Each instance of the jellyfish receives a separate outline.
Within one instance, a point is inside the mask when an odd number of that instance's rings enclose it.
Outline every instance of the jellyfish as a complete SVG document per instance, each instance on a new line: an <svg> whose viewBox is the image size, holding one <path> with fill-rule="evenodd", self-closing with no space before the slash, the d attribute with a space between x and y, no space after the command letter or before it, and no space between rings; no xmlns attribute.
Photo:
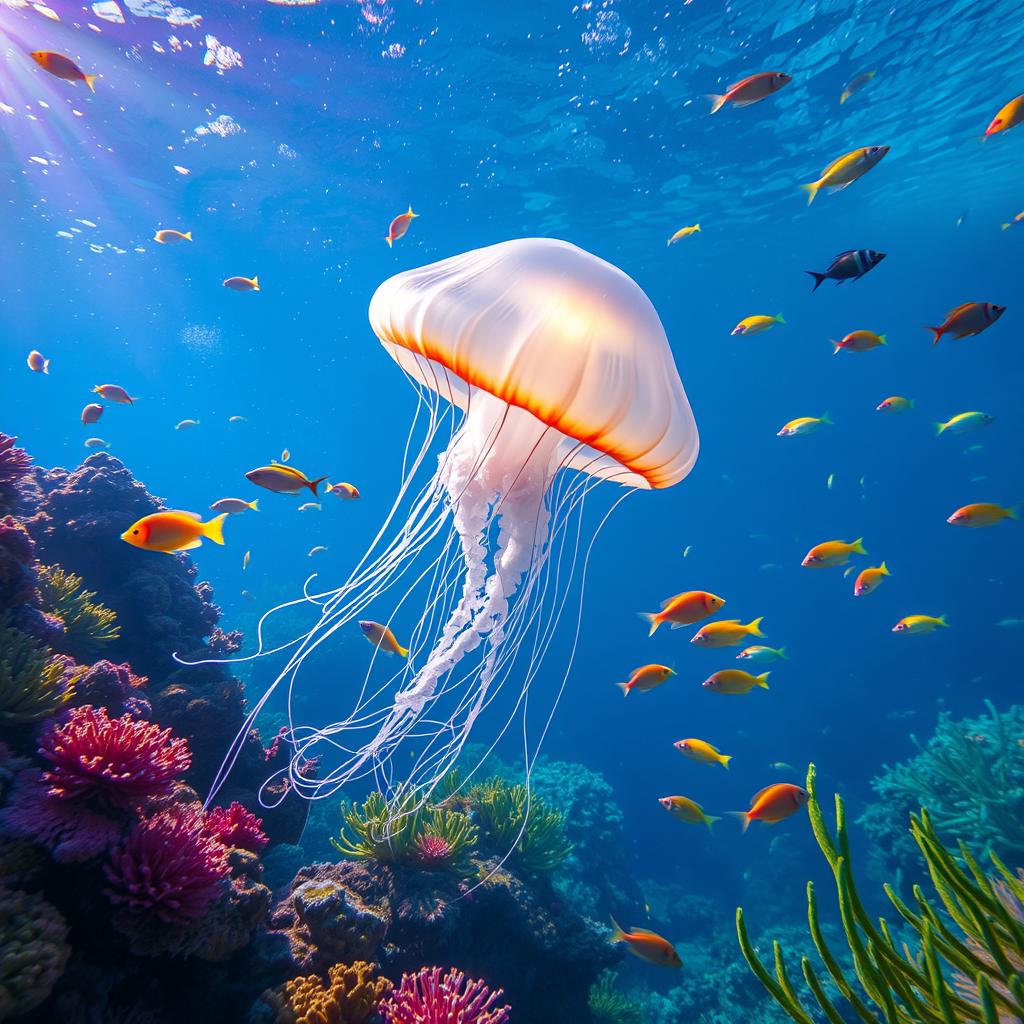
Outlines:
<svg viewBox="0 0 1024 1024"><path fill-rule="evenodd" d="M565 241L528 237L489 246L399 274L380 284L369 305L369 321L380 343L419 396L394 504L365 555L340 587L314 592L311 576L301 596L267 612L260 623L258 656L262 656L265 619L282 608L306 603L319 609L313 628L284 646L288 662L251 710L214 781L210 798L223 783L253 722L277 686L287 686L291 756L286 787L309 799L325 798L358 779L371 778L383 793L403 806L422 805L456 763L475 724L505 686L513 691L491 747L526 709L539 669L568 605L576 620L568 666L547 697L548 714L525 758L531 766L569 675L580 627L582 588L596 535L619 501L635 491L671 487L689 474L698 454L698 433L662 323L644 291L619 268ZM390 608L389 627L411 601L416 614L407 657L391 674L374 671L386 658L375 649L363 682L347 691L346 711L331 725L299 724L291 703L305 659L340 630L382 608ZM617 497L589 535L581 512L592 490L612 484ZM302 767L315 756L322 764L314 780Z"/></svg>

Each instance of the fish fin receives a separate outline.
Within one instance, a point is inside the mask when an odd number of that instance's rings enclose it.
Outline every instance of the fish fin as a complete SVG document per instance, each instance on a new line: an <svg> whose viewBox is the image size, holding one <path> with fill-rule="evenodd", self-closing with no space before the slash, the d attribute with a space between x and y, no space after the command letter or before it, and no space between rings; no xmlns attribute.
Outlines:
<svg viewBox="0 0 1024 1024"><path fill-rule="evenodd" d="M828 189L829 194L837 193L848 187L853 182L846 182L842 184L829 186Z"/></svg>
<svg viewBox="0 0 1024 1024"><path fill-rule="evenodd" d="M834 425L834 421L832 420L828 411L825 411L820 418L821 423L825 425Z"/></svg>
<svg viewBox="0 0 1024 1024"><path fill-rule="evenodd" d="M731 811L725 813L728 815L734 817L740 820L742 824L742 833L746 832L749 826L751 820L747 811Z"/></svg>
<svg viewBox="0 0 1024 1024"><path fill-rule="evenodd" d="M631 936L646 936L650 937L661 938L657 933L649 929L638 927L633 927L631 930ZM712 820L718 820L717 818Z"/></svg>
<svg viewBox="0 0 1024 1024"><path fill-rule="evenodd" d="M763 615L751 621L748 626L748 632L754 636L763 638L766 635L760 630L760 625L763 620Z"/></svg>
<svg viewBox="0 0 1024 1024"><path fill-rule="evenodd" d="M628 683L620 682L615 684L618 687L622 690L624 697L628 697L630 689Z"/></svg>
<svg viewBox="0 0 1024 1024"><path fill-rule="evenodd" d="M697 223L694 227L694 231L697 233L701 233L701 227L699 223Z"/></svg>
<svg viewBox="0 0 1024 1024"><path fill-rule="evenodd" d="M648 622L649 626L649 636L653 636L663 621L657 613L643 613L639 613L641 618Z"/></svg>
<svg viewBox="0 0 1024 1024"><path fill-rule="evenodd" d="M937 422L935 424L936 432L936 436L941 435L947 429L947 425L945 423Z"/></svg>
<svg viewBox="0 0 1024 1024"><path fill-rule="evenodd" d="M942 327L926 326L923 328L934 333L933 345L937 345L944 332Z"/></svg>
<svg viewBox="0 0 1024 1024"><path fill-rule="evenodd" d="M384 238L390 249L393 245L393 240L390 234Z"/></svg>
<svg viewBox="0 0 1024 1024"><path fill-rule="evenodd" d="M729 98L727 94L720 95L718 94L708 94L706 97L711 103L710 113L713 114L722 108Z"/></svg>
<svg viewBox="0 0 1024 1024"><path fill-rule="evenodd" d="M670 629L674 630L677 629L684 628L684 624L680 623L672 623Z"/></svg>
<svg viewBox="0 0 1024 1024"><path fill-rule="evenodd" d="M307 486L310 488L315 497L319 497L317 490L318 485L327 479L326 475L308 482Z"/></svg>
<svg viewBox="0 0 1024 1024"><path fill-rule="evenodd" d="M259 511L258 500L260 499L258 498L247 504L251 511Z"/></svg>
<svg viewBox="0 0 1024 1024"><path fill-rule="evenodd" d="M712 826L714 822L721 820L721 816L715 816L703 814L703 823L706 824L709 830L712 830Z"/></svg>
<svg viewBox="0 0 1024 1024"><path fill-rule="evenodd" d="M47 375L50 363L50 359L45 359L44 362L42 372Z"/></svg>
<svg viewBox="0 0 1024 1024"><path fill-rule="evenodd" d="M1013 520L1020 520L1020 505L1008 506L1006 510L1007 514L1007 517Z"/></svg>
<svg viewBox="0 0 1024 1024"><path fill-rule="evenodd" d="M812 289L812 294L827 278L827 274L811 271L804 271L815 279L815 283Z"/></svg>
<svg viewBox="0 0 1024 1024"><path fill-rule="evenodd" d="M258 276L254 276L252 279L252 286L255 291L260 291L260 286Z"/></svg>
<svg viewBox="0 0 1024 1024"><path fill-rule="evenodd" d="M946 617L945 612L937 617L937 623L945 628L950 628L949 624Z"/></svg>
<svg viewBox="0 0 1024 1024"><path fill-rule="evenodd" d="M777 649L776 652L777 657L782 660L789 660L789 656L786 652L785 646L784 646Z"/></svg>
<svg viewBox="0 0 1024 1024"><path fill-rule="evenodd" d="M95 94L95 89L94 85L97 75L85 75L83 79L85 83L91 92Z"/></svg>
<svg viewBox="0 0 1024 1024"><path fill-rule="evenodd" d="M777 313L774 317L775 322L781 324L786 324L785 320L781 313Z"/></svg>
<svg viewBox="0 0 1024 1024"><path fill-rule="evenodd" d="M830 340L834 347L833 355L836 355L842 350L843 346L840 342L833 339Z"/></svg>
<svg viewBox="0 0 1024 1024"><path fill-rule="evenodd" d="M410 204L408 208L406 216L411 218L415 218L419 216L418 214L414 213L413 209Z"/></svg>
<svg viewBox="0 0 1024 1024"><path fill-rule="evenodd" d="M720 760L719 762L727 771L729 767L729 763L731 760L733 755L720 755Z"/></svg>
<svg viewBox="0 0 1024 1024"><path fill-rule="evenodd" d="M853 543L851 551L858 554L866 555L867 552L863 545L863 538L857 538Z"/></svg>
<svg viewBox="0 0 1024 1024"><path fill-rule="evenodd" d="M192 541L177 548L173 551L165 552L172 555L178 551L185 551L197 548L201 546L201 540L197 538Z"/></svg>
<svg viewBox="0 0 1024 1024"><path fill-rule="evenodd" d="M189 231L185 233L184 234L183 238L189 241L193 241L192 233L193 232Z"/></svg>
<svg viewBox="0 0 1024 1024"><path fill-rule="evenodd" d="M199 513L187 511L183 511L182 514L194 520L198 521L202 521L202 515Z"/></svg>
<svg viewBox="0 0 1024 1024"><path fill-rule="evenodd" d="M771 673L767 671L755 677L756 681L756 685L767 690L768 688L767 679L770 674Z"/></svg>
<svg viewBox="0 0 1024 1024"><path fill-rule="evenodd" d="M613 930L613 934L608 939L609 943L615 944L626 939L626 934L614 918L610 914L610 919Z"/></svg>
<svg viewBox="0 0 1024 1024"><path fill-rule="evenodd" d="M814 182L800 185L801 188L808 192L808 205L810 205L814 200L820 187L820 182Z"/></svg>
<svg viewBox="0 0 1024 1024"><path fill-rule="evenodd" d="M395 651L398 655L404 659L408 658L409 649L401 646L396 643L396 647Z"/></svg>
<svg viewBox="0 0 1024 1024"><path fill-rule="evenodd" d="M1005 223L1000 225L1000 227L1002 231L1004 231L1008 229L1011 225L1009 223Z"/></svg>
<svg viewBox="0 0 1024 1024"><path fill-rule="evenodd" d="M204 524L202 529L203 535L207 537L219 545L224 545L223 530L223 523L227 517L227 513L222 513Z"/></svg>
<svg viewBox="0 0 1024 1024"><path fill-rule="evenodd" d="M879 570L883 576L887 576L888 577L892 575L888 569L884 560L883 560L879 566Z"/></svg>
<svg viewBox="0 0 1024 1024"><path fill-rule="evenodd" d="M911 399L908 399L908 408L913 409L915 406L915 400Z"/></svg>
<svg viewBox="0 0 1024 1024"><path fill-rule="evenodd" d="M879 335L879 340L881 345L887 345L887 336L884 334Z"/></svg>

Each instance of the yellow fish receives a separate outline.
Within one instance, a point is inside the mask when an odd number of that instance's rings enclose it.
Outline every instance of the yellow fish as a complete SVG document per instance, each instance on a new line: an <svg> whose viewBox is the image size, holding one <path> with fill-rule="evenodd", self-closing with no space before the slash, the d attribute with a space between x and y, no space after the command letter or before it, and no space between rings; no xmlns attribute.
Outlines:
<svg viewBox="0 0 1024 1024"><path fill-rule="evenodd" d="M334 484L328 483L325 488L325 492L333 494L343 500L355 500L360 498L360 493L356 487L350 483L344 482Z"/></svg>
<svg viewBox="0 0 1024 1024"><path fill-rule="evenodd" d="M759 617L747 624L742 624L739 619L722 620L705 624L689 642L696 645L708 648L715 648L738 645L751 636L761 638L765 636L759 627L764 617Z"/></svg>
<svg viewBox="0 0 1024 1024"><path fill-rule="evenodd" d="M694 225L683 227L676 231L668 240L666 244L670 246L677 242L683 238L701 231L700 223Z"/></svg>
<svg viewBox="0 0 1024 1024"><path fill-rule="evenodd" d="M408 656L408 649L399 645L391 629L379 623L367 620L361 620L358 624L367 640L381 651L397 654L404 659Z"/></svg>
<svg viewBox="0 0 1024 1024"><path fill-rule="evenodd" d="M830 340L834 347L833 355L837 355L842 350L856 352L866 352L873 348L886 345L888 341L885 334L880 335L868 330L857 330L846 335L841 341Z"/></svg>
<svg viewBox="0 0 1024 1024"><path fill-rule="evenodd" d="M944 614L937 617L919 614L904 617L892 628L892 632L913 635L929 633L940 627L950 628Z"/></svg>
<svg viewBox="0 0 1024 1024"><path fill-rule="evenodd" d="M852 554L867 554L863 544L863 538L859 538L852 542L846 542L835 540L821 543L811 548L801 563L802 567L826 568L844 565L848 562Z"/></svg>
<svg viewBox="0 0 1024 1024"><path fill-rule="evenodd" d="M847 84L841 92L839 102L842 105L871 80L876 74L876 70L871 70L857 75L851 80Z"/></svg>
<svg viewBox="0 0 1024 1024"><path fill-rule="evenodd" d="M731 333L732 336L743 335L745 336L763 332L771 328L776 324L785 324L786 322L781 313L773 316L765 315L755 315L749 316L740 321Z"/></svg>
<svg viewBox="0 0 1024 1024"><path fill-rule="evenodd" d="M703 688L726 695L743 695L748 693L756 687L769 689L767 682L769 671L756 676L739 669L727 669L715 673L702 683Z"/></svg>
<svg viewBox="0 0 1024 1024"><path fill-rule="evenodd" d="M149 514L138 520L121 535L121 539L133 546L146 550L171 554L200 547L204 537L220 545L224 544L222 528L227 514L221 514L203 524L198 514L174 510Z"/></svg>
<svg viewBox="0 0 1024 1024"><path fill-rule="evenodd" d="M1020 518L1017 509L1003 506L993 503L982 502L970 504L957 509L946 521L951 524L974 528L991 526L1004 520L1016 520Z"/></svg>
<svg viewBox="0 0 1024 1024"><path fill-rule="evenodd" d="M993 416L982 412L972 411L958 414L945 422L936 423L936 434L940 435L948 431L956 434L966 433L990 424L995 420Z"/></svg>
<svg viewBox="0 0 1024 1024"><path fill-rule="evenodd" d="M826 188L835 193L847 187L872 168L889 152L889 146L859 147L829 164L817 181L800 186L808 192L808 206L812 203L820 188Z"/></svg>
<svg viewBox="0 0 1024 1024"><path fill-rule="evenodd" d="M193 242L192 231L183 233L173 229L161 229L156 232L154 236L154 241L161 244L177 244L183 241Z"/></svg>
<svg viewBox="0 0 1024 1024"><path fill-rule="evenodd" d="M682 966L682 961L672 944L651 930L635 928L627 933L612 919L613 933L608 940L612 943L624 942L628 950L634 955L652 964L677 968Z"/></svg>
<svg viewBox="0 0 1024 1024"><path fill-rule="evenodd" d="M732 756L721 754L716 747L700 739L689 738L680 740L674 743L674 747L683 755L700 764L718 764L727 769Z"/></svg>
<svg viewBox="0 0 1024 1024"><path fill-rule="evenodd" d="M914 401L901 396L890 396L882 401L876 408L876 411L891 413L897 413L907 411L914 408Z"/></svg>
<svg viewBox="0 0 1024 1024"><path fill-rule="evenodd" d="M815 432L823 425L834 425L827 411L820 417L801 417L790 421L777 432L777 436L784 437L808 435Z"/></svg>
<svg viewBox="0 0 1024 1024"><path fill-rule="evenodd" d="M863 596L871 593L880 585L884 578L892 575L883 561L879 567L869 567L860 572L855 582L853 592L855 596Z"/></svg>
<svg viewBox="0 0 1024 1024"><path fill-rule="evenodd" d="M659 803L677 820L690 824L704 824L710 829L714 821L720 820L719 817L707 815L699 804L683 796L670 796L657 799Z"/></svg>

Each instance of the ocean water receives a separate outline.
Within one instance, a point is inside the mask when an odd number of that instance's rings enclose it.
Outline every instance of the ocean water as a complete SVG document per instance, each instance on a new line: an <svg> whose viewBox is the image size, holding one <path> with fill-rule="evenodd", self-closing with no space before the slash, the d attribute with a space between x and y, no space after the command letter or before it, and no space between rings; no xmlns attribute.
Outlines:
<svg viewBox="0 0 1024 1024"><path fill-rule="evenodd" d="M883 764L907 757L944 709L960 717L1019 699L1016 665L1024 607L1021 524L969 531L946 524L956 507L983 500L1014 506L1024 495L1018 298L1024 224L1000 230L1023 206L1024 128L983 139L995 112L1021 91L1019 7L1009 2L532 2L508 4L399 0L310 4L124 1L121 25L78 3L49 3L57 18L11 0L0 4L0 224L4 256L0 321L0 425L45 465L76 466L94 434L170 507L203 512L221 496L260 497L260 511L229 519L224 548L207 543L191 555L251 654L257 616L303 590L340 586L379 531L398 490L417 395L371 331L366 310L376 287L393 275L512 238L549 237L568 241L622 269L644 290L660 316L701 437L695 469L671 489L633 492L611 514L592 548L584 594L571 589L519 729L520 661L473 729L473 740L490 743L513 718L495 751L510 761L534 751L557 700L542 752L602 772L623 809L634 877L683 884L713 902L723 929L780 832L810 857L815 845L803 818L744 834L728 819L705 831L672 821L655 800L680 792L715 814L746 808L754 792L775 781L798 781L813 760L824 783L860 807ZM691 629L648 633L637 613L691 588L725 596L724 617L762 617L767 642L790 656L771 667L770 690L730 699L700 687L737 652L696 650ZM295 706L305 725L343 721L375 654L352 621L324 643L296 679ZM298 513L299 499L258 491L243 474L287 451L303 472L356 484L362 498ZM799 564L814 543L862 537L872 566L884 559L893 574L874 595L856 599L842 568L812 571ZM892 148L862 179L809 205L801 189L837 157L861 145ZM1007 305L1003 318L978 337L932 345L926 326L968 300ZM766 69L788 72L794 81L756 106L709 113L705 95ZM863 280L812 289L806 270L824 271L839 251L865 248L888 254ZM365 612L408 638L430 602L424 583L395 611L400 591L380 594ZM96 79L95 93L48 75L27 54L38 49L66 53ZM679 674L655 692L623 698L614 685L644 662L665 662ZM93 428L78 421L93 386L113 381L140 398L134 407L109 406ZM734 757L729 773L684 762L671 743L700 736ZM582 523L584 547L623 489L610 482L592 491ZM935 436L934 423L973 409L996 417L977 434ZM887 335L885 348L833 356L830 341L862 328ZM950 627L922 637L893 634L902 615L947 615ZM807 437L776 437L787 420L828 412L834 423ZM751 338L729 334L744 316L781 313L787 322ZM240 667L255 701L281 663ZM411 206L419 216L391 248L384 241L390 220ZM890 394L914 399L913 410L888 417L875 409ZM158 228L192 231L192 244L156 245ZM876 77L841 106L843 84L867 69ZM221 287L233 275L259 276L258 294ZM52 360L48 376L25 369L31 348ZM781 901L800 901L804 864ZM666 246L676 229L699 222L702 231ZM394 757L396 780L412 761L403 747ZM307 620L287 612L281 636ZM378 685L395 668L376 656ZM639 906L633 923L659 927Z"/></svg>

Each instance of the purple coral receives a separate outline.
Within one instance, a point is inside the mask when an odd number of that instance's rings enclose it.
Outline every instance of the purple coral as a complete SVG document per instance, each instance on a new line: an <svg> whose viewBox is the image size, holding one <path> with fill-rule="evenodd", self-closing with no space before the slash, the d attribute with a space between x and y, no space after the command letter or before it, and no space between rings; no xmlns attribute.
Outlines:
<svg viewBox="0 0 1024 1024"><path fill-rule="evenodd" d="M106 660L100 660L88 668L85 673L76 679L72 704L102 706L108 713L121 714L128 713L131 717L148 719L151 715L151 706L146 696L147 677L135 675L128 664L115 664Z"/></svg>
<svg viewBox="0 0 1024 1024"><path fill-rule="evenodd" d="M243 849L258 855L269 841L262 829L262 820L246 809L241 803L233 801L228 808L216 807L207 812L205 819L206 831L227 847Z"/></svg>
<svg viewBox="0 0 1024 1024"><path fill-rule="evenodd" d="M105 709L85 705L72 710L65 724L51 726L41 737L39 753L54 766L43 774L52 795L67 800L94 799L105 805L126 809L136 806L149 797L166 795L173 791L176 780L191 765L191 755L186 740L172 737L170 729L161 730L157 725L136 720L127 715L111 720Z"/></svg>
<svg viewBox="0 0 1024 1024"><path fill-rule="evenodd" d="M154 916L166 924L183 925L200 918L220 894L220 882L229 872L227 852L222 843L205 831L202 816L194 812L167 811L137 824L125 840L114 852L110 862L104 869L108 884L104 892L112 903L124 906L132 913L144 916Z"/></svg>
<svg viewBox="0 0 1024 1024"><path fill-rule="evenodd" d="M17 484L31 472L32 459L24 449L16 447L17 438L0 432L0 507L7 511L13 508L17 494Z"/></svg>
<svg viewBox="0 0 1024 1024"><path fill-rule="evenodd" d="M507 1024L510 1007L494 1006L502 999L503 991L499 989L492 992L484 982L477 980L467 980L462 972L452 969L442 976L440 968L423 968L415 974L403 974L400 984L378 1008L386 1024Z"/></svg>

